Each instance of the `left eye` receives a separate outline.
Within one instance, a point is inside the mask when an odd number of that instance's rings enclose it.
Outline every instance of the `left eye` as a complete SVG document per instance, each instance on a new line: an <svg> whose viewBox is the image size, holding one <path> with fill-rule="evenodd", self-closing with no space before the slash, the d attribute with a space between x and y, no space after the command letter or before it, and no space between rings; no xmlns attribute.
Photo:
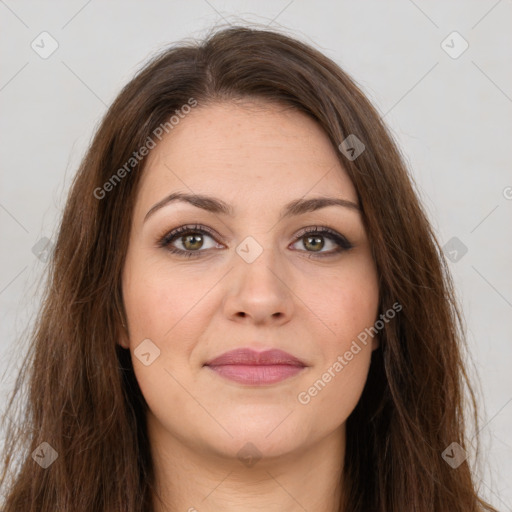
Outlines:
<svg viewBox="0 0 512 512"><path fill-rule="evenodd" d="M206 251L200 249L208 249L216 247L213 235L203 227L195 226L183 226L170 232L162 237L158 244L160 246L179 256L192 257L200 256L200 253ZM307 252L311 253L311 257L319 257L330 256L351 249L353 246L344 236L332 230L325 228L316 228L303 231L296 239L293 245L301 241ZM205 237L210 238L214 241L209 247L204 247L204 243ZM324 251L326 244L325 239L329 240L331 245L331 250ZM176 247L174 243L179 243L183 248Z"/></svg>
<svg viewBox="0 0 512 512"><path fill-rule="evenodd" d="M330 242L331 248L335 250L340 245L333 241L333 237L327 236L319 232L320 233L303 235L294 243L294 245L300 242L302 242L303 247L307 249L309 248L308 252L319 252L326 247L326 240L328 241L327 246L328 246ZM330 252L328 251L322 251L325 252ZM326 248L329 249L329 247Z"/></svg>
<svg viewBox="0 0 512 512"><path fill-rule="evenodd" d="M315 257L318 253L318 257L331 256L351 249L354 246L349 242L347 238L333 230L326 228L315 227L315 228L304 231L297 237L296 243L302 241L304 247L308 247L314 249L311 251L306 251L312 253L310 257ZM331 244L334 248L329 251L320 251L325 248L325 239L329 240Z"/></svg>

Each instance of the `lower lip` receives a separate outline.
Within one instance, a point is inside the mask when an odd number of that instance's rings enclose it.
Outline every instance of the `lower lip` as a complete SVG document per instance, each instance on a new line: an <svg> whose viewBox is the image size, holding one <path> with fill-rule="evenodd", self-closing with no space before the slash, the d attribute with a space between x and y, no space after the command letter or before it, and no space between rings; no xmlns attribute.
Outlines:
<svg viewBox="0 0 512 512"><path fill-rule="evenodd" d="M230 365L208 366L209 368L225 378L242 384L257 385L273 384L282 381L295 375L305 369L301 366L285 365Z"/></svg>

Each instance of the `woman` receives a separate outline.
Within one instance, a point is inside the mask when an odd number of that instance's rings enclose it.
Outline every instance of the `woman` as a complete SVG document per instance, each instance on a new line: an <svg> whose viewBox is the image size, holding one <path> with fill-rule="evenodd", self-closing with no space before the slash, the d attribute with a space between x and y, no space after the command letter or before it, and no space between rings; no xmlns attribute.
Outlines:
<svg viewBox="0 0 512 512"><path fill-rule="evenodd" d="M35 331L29 362L28 406L18 431L9 423L4 468L5 512L18 511L267 511L427 512L495 510L478 497L467 460L463 410L463 385L468 383L462 360L463 335L450 279L439 248L395 144L373 107L354 83L336 64L305 44L272 31L232 28L217 32L200 44L172 47L154 59L124 88L105 116L72 185L51 264L49 285ZM23 454L15 469L13 454Z"/></svg>

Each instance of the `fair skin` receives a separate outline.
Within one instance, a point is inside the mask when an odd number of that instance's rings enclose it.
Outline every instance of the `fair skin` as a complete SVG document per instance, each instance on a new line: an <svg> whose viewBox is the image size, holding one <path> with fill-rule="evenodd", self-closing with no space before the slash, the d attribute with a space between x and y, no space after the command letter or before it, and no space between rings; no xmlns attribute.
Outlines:
<svg viewBox="0 0 512 512"><path fill-rule="evenodd" d="M318 125L301 112L269 104L246 101L242 103L217 103L193 109L150 153L138 191L123 278L123 292L129 333L118 342L131 351L135 374L149 408L147 423L158 492L162 501L156 500L156 512L249 512L336 511L343 492L340 484L345 450L345 422L359 400L367 377L372 350L378 347L377 337L370 341L306 404L298 400L299 393L306 391L349 349L354 339L378 318L378 280L354 187L339 161L337 151ZM208 360L241 346L261 350L278 347L307 363L300 372L276 384L254 386L230 381L203 365ZM147 216L153 206L173 192L213 196L232 206L233 216L210 212L183 201L170 202ZM333 205L280 219L281 210L291 201L316 197L332 197L345 200L348 206ZM213 235L187 231L174 237L167 246L200 254L189 258L171 253L168 248L159 246L157 242L174 228L191 224L212 229ZM346 238L352 246L337 253L338 243L327 235L300 235L304 227L328 227ZM146 338L152 343L144 346L147 360L159 355L146 366L134 352ZM236 251L238 246L262 253L250 263ZM238 455L239 450L255 458L252 463ZM249 236L259 245L245 245Z"/></svg>

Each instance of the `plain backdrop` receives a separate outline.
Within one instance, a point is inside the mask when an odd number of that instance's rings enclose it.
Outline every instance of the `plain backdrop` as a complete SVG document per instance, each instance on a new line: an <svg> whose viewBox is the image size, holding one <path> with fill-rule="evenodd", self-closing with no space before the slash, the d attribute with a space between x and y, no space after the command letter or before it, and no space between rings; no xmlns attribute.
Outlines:
<svg viewBox="0 0 512 512"><path fill-rule="evenodd" d="M0 0L0 129L0 236L0 372L5 373L0 384L0 404L3 408L21 360L23 331L33 321L38 305L37 284L45 270L44 249L53 239L68 187L94 131L106 109L123 86L149 57L166 45L184 38L200 38L215 25L256 23L281 30L318 48L348 71L373 102L396 137L438 237L446 249L467 324L472 370L483 414L481 426L483 467L481 491L500 511L512 511L512 174L511 170L512 112L512 59L512 0L458 1L314 1L298 0L266 1L102 1L98 0L30 1Z"/></svg>

